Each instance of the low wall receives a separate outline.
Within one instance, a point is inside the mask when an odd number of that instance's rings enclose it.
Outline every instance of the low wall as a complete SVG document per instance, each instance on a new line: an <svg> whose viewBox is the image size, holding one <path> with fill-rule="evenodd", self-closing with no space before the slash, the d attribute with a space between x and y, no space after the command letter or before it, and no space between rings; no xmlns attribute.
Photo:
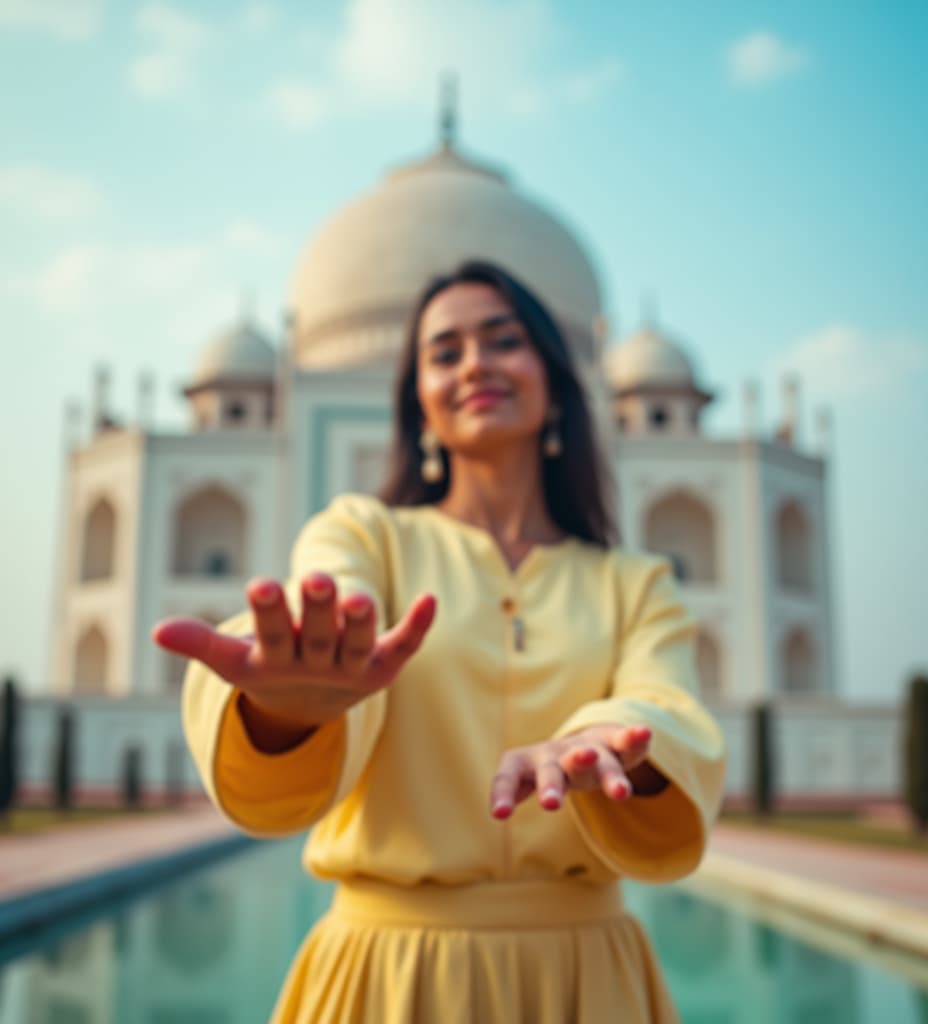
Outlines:
<svg viewBox="0 0 928 1024"><path fill-rule="evenodd" d="M117 700L91 697L70 699L26 698L20 740L20 776L24 797L43 798L52 778L57 715L65 706L75 714L75 788L83 802L107 802L119 795L125 752L131 745L141 749L141 775L148 798L158 800L176 782L190 797L202 792L183 739L178 700L129 698ZM835 806L897 799L900 791L901 759L900 713L896 708L852 705L836 701L795 701L779 702L775 715L774 736L777 799L794 806L809 804ZM735 806L749 797L751 776L750 707L729 705L712 708L725 734L730 754L725 795Z"/></svg>

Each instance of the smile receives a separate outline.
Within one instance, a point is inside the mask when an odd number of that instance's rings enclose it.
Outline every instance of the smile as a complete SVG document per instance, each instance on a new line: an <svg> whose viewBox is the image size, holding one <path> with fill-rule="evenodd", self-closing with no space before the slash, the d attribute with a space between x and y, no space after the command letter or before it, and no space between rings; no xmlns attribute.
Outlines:
<svg viewBox="0 0 928 1024"><path fill-rule="evenodd" d="M493 389L482 389L470 394L460 401L459 407L471 409L481 409L490 407L500 403L509 397L508 393L501 390Z"/></svg>

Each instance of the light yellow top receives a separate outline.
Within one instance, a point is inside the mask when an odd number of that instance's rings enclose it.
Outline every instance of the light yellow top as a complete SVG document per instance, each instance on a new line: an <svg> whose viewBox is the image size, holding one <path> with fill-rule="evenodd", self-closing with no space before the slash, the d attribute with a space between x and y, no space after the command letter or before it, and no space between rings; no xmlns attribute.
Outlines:
<svg viewBox="0 0 928 1024"><path fill-rule="evenodd" d="M288 596L296 604L296 581L313 570L334 576L341 594L365 591L376 603L379 630L393 625L417 595L429 591L438 597L437 617L422 646L389 689L368 698L295 749L273 756L253 749L238 715L236 691L196 662L189 669L182 702L187 739L210 797L233 822L253 835L280 836L314 827L303 858L310 871L327 879L373 878L402 885L568 877L601 883L619 874L653 882L675 879L696 868L723 792L724 746L719 728L695 697L694 621L682 605L666 559L618 548L608 551L574 539L536 548L511 572L492 536L430 507L391 509L370 496L344 495L306 525L294 548ZM659 795L616 803L600 793L571 793L562 811L544 812L531 797L505 822L489 815L490 784L502 750L567 734L596 723L648 724L653 732L649 759L672 783ZM228 623L229 632L250 632L247 613Z"/></svg>

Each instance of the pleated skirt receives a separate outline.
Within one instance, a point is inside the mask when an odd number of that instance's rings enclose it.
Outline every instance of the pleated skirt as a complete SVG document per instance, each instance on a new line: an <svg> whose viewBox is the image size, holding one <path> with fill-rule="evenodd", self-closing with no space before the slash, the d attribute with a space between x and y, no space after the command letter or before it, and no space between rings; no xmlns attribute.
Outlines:
<svg viewBox="0 0 928 1024"><path fill-rule="evenodd" d="M410 889L373 882L341 884L329 912L313 928L294 959L271 1019L271 1024L615 1024L677 1024L678 1019L647 938L638 921L623 912L618 884L600 887L567 881L486 883L456 887L425 885Z"/></svg>

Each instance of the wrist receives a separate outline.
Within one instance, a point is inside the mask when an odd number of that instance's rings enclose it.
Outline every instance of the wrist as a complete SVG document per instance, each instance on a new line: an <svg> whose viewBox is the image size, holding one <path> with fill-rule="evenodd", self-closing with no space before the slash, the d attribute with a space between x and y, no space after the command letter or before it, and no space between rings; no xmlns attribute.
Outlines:
<svg viewBox="0 0 928 1024"><path fill-rule="evenodd" d="M240 691L237 697L237 711L252 745L261 752L270 754L283 753L296 747L311 737L318 730L320 723L301 722L267 709Z"/></svg>

